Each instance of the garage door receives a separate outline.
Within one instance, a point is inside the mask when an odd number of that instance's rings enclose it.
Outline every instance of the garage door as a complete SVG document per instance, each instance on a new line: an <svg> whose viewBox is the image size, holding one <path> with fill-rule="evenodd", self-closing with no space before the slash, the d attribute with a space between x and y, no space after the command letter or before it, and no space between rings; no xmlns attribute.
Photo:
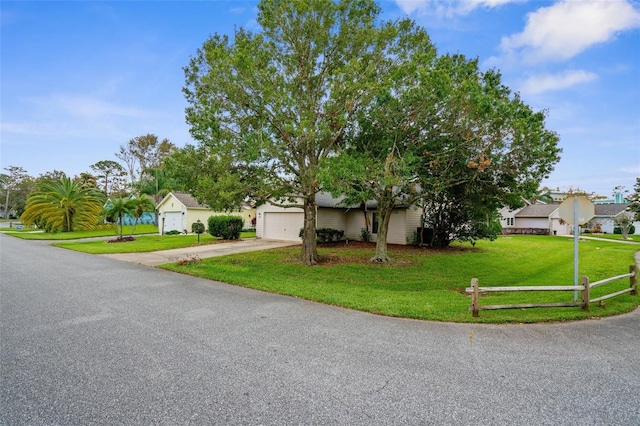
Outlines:
<svg viewBox="0 0 640 426"><path fill-rule="evenodd" d="M299 233L304 224L304 214L295 212L265 212L264 227L264 238L291 241L300 241Z"/></svg>
<svg viewBox="0 0 640 426"><path fill-rule="evenodd" d="M173 230L177 230L181 232L183 231L182 226L182 212L166 212L164 219L164 231L165 233Z"/></svg>

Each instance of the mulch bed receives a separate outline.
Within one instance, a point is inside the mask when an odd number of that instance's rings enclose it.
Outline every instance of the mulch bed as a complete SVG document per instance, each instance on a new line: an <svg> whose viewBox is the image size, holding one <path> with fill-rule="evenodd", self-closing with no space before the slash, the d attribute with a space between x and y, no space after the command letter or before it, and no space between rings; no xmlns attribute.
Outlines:
<svg viewBox="0 0 640 426"><path fill-rule="evenodd" d="M135 238L131 236L127 236L125 237L108 240L107 239L107 243L113 243L130 242L135 240Z"/></svg>

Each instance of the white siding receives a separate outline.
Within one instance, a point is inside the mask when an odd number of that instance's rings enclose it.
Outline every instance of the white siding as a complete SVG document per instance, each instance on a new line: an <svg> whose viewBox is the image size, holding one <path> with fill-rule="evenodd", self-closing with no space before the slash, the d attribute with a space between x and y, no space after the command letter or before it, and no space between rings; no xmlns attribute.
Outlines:
<svg viewBox="0 0 640 426"><path fill-rule="evenodd" d="M406 233L407 243L411 243L414 233L417 233L417 228L421 226L422 209L415 207L409 207L406 211L405 215L406 225Z"/></svg>
<svg viewBox="0 0 640 426"><path fill-rule="evenodd" d="M366 227L364 214L363 214L362 210L356 209L350 209L346 214L346 222L345 237L352 240L361 240L361 230Z"/></svg>
<svg viewBox="0 0 640 426"><path fill-rule="evenodd" d="M406 210L394 210L391 215L387 237L387 243L392 244L400 244L404 245L407 244L407 235Z"/></svg>
<svg viewBox="0 0 640 426"><path fill-rule="evenodd" d="M317 213L317 228L330 228L345 231L346 234L347 222L347 213L342 209L318 208Z"/></svg>
<svg viewBox="0 0 640 426"><path fill-rule="evenodd" d="M531 218L521 217L517 218L516 227L519 228L543 228L550 229L550 222L548 218Z"/></svg>

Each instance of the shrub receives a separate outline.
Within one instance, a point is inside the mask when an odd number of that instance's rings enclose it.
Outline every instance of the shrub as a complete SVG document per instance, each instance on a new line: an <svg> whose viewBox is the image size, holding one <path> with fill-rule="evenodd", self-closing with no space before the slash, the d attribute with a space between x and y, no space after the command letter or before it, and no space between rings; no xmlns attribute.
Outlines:
<svg viewBox="0 0 640 426"><path fill-rule="evenodd" d="M200 234L204 233L205 229L205 228L204 224L198 221L199 222L192 223L191 229L192 233Z"/></svg>
<svg viewBox="0 0 640 426"><path fill-rule="evenodd" d="M228 240L232 240L239 239L244 222L243 218L239 216L227 216L223 215L221 216L212 216L208 218L208 226L209 232L212 236Z"/></svg>
<svg viewBox="0 0 640 426"><path fill-rule="evenodd" d="M331 228L317 228L316 231L316 239L318 243L328 243L334 241L340 241L344 236L344 231ZM302 227L299 232L299 237L303 238L304 234L304 230Z"/></svg>
<svg viewBox="0 0 640 426"><path fill-rule="evenodd" d="M362 242L367 242L371 241L371 234L368 229L364 228L361 228L360 238Z"/></svg>
<svg viewBox="0 0 640 426"><path fill-rule="evenodd" d="M633 225L631 225L629 229L628 235L632 235L635 234L635 226ZM621 228L619 227L614 227L614 234L622 234Z"/></svg>
<svg viewBox="0 0 640 426"><path fill-rule="evenodd" d="M344 236L344 231L331 228L320 228L316 230L317 239L319 243L328 243L334 241L340 241Z"/></svg>

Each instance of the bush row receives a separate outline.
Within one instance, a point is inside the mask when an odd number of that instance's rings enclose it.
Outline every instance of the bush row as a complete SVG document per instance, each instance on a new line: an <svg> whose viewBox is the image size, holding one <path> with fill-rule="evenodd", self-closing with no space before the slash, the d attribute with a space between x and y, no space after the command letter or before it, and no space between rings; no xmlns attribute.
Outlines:
<svg viewBox="0 0 640 426"><path fill-rule="evenodd" d="M335 241L339 241L343 239L344 235L344 231L331 228L317 228L316 233L317 243L327 243ZM303 239L304 232L304 228L300 228L299 237Z"/></svg>

